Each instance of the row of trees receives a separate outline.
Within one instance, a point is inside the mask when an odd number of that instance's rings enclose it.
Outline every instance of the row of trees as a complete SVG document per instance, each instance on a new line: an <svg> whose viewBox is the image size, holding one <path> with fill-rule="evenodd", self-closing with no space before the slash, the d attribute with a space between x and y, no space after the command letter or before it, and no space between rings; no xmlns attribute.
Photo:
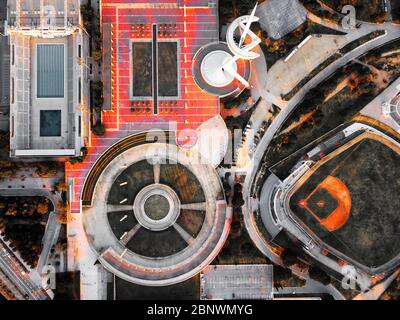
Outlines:
<svg viewBox="0 0 400 320"><path fill-rule="evenodd" d="M26 218L37 218L41 219L45 215L49 213L52 209L52 205L49 199L45 197L0 197L0 217L5 216L9 217Z"/></svg>
<svg viewBox="0 0 400 320"><path fill-rule="evenodd" d="M11 249L14 251L18 251L24 261L32 268L36 267L38 260L40 254L42 249L42 240L45 230L45 226L40 223L24 224L11 224L7 223L5 227L1 233L4 237L5 241L11 241Z"/></svg>
<svg viewBox="0 0 400 320"><path fill-rule="evenodd" d="M257 3L261 3L266 0L219 0L219 17L221 25L227 24L231 22L236 18L244 15L249 14L249 12Z"/></svg>
<svg viewBox="0 0 400 320"><path fill-rule="evenodd" d="M37 162L31 163L31 167L35 168L34 174L41 178L47 178L56 176L59 168L59 164L54 161L45 161L41 162ZM15 176L17 171L20 166L18 163L8 160L0 160L0 178L11 178Z"/></svg>
<svg viewBox="0 0 400 320"><path fill-rule="evenodd" d="M45 226L48 213L53 210L52 205L49 199L45 197L8 197L0 199L0 232L5 241L10 241L10 246L13 251L18 251L24 261L33 268L35 267L42 249L42 238L44 234Z"/></svg>
<svg viewBox="0 0 400 320"><path fill-rule="evenodd" d="M14 176L18 168L16 163L15 163L11 161L2 160L1 162L0 160L0 179L10 178Z"/></svg>
<svg viewBox="0 0 400 320"><path fill-rule="evenodd" d="M381 23L385 22L388 16L387 12L385 12L381 0L371 0L367 1L363 0L320 0L324 3L337 12L341 12L342 8L346 5L353 5L356 10L356 15L357 19L370 22Z"/></svg>
<svg viewBox="0 0 400 320"><path fill-rule="evenodd" d="M81 6L81 12L84 26L91 38L92 58L99 63L100 67L102 60L102 39L100 19L100 15L99 11L94 9L91 4L91 1L89 1ZM91 110L93 123L92 126L92 132L97 136L103 136L105 133L105 129L104 125L101 121L101 114L103 106L103 83L100 81L92 81L90 89L91 91L93 109ZM79 158L71 161L74 163L81 162Z"/></svg>
<svg viewBox="0 0 400 320"><path fill-rule="evenodd" d="M92 58L96 61L100 61L102 57L102 43L100 27L100 16L99 11L95 10L94 9L91 4L91 1L89 1L81 6L81 13L84 27L90 36L91 38Z"/></svg>
<svg viewBox="0 0 400 320"><path fill-rule="evenodd" d="M300 1L307 9L308 10L318 16L324 19L334 23L339 24L341 19L341 15L337 13L332 13L327 10L324 9L317 0L300 0Z"/></svg>
<svg viewBox="0 0 400 320"><path fill-rule="evenodd" d="M313 265L312 265L308 267L308 274L310 278L316 281L320 282L325 285L329 285L331 282L331 278L325 271L318 267ZM286 248L281 255L281 259L283 264L286 268L289 268L297 265L302 264L299 260L298 255L295 251L289 248Z"/></svg>
<svg viewBox="0 0 400 320"><path fill-rule="evenodd" d="M105 133L105 129L104 125L101 120L101 114L103 106L104 99L103 96L103 85L102 81L92 81L91 84L92 103L93 107L94 117L94 124L92 127L92 132L97 136L103 136Z"/></svg>

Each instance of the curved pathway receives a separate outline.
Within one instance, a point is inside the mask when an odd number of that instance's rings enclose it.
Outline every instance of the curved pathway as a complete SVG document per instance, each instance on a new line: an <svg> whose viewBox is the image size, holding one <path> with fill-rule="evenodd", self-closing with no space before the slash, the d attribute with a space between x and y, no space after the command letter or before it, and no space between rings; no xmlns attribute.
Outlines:
<svg viewBox="0 0 400 320"><path fill-rule="evenodd" d="M338 69L345 65L349 62L371 50L387 43L400 37L400 27L389 23L379 25L375 24L362 22L360 28L351 31L351 38L357 39L373 31L382 30L386 31L386 35L374 39L358 47L344 55L319 73L306 84L288 103L286 107L282 109L269 127L258 145L253 157L250 172L248 172L244 185L246 196L245 200L244 217L246 227L253 241L261 252L274 262L280 264L279 256L272 251L268 242L259 231L254 218L253 211L257 210L259 206L258 200L253 197L253 186L259 174L264 154L272 140L283 124L308 92L311 89L315 87L334 73ZM310 15L311 20L316 19ZM321 24L321 21L316 22Z"/></svg>

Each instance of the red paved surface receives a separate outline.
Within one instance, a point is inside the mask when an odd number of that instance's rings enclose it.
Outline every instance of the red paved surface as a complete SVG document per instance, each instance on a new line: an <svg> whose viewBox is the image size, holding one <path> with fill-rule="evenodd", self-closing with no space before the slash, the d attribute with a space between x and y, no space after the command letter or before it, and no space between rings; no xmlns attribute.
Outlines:
<svg viewBox="0 0 400 320"><path fill-rule="evenodd" d="M217 39L218 22L217 17L217 8L198 8L207 5L209 1L199 0L184 0L178 1L164 0L158 1L122 0L103 0L101 9L102 23L112 23L113 54L112 59L113 106L111 111L103 112L103 122L107 130L104 137L92 137L88 155L85 161L81 164L72 165L66 164L66 179L74 179L74 198L71 204L71 212L80 212L80 194L85 178L96 159L111 145L121 139L138 131L142 131L154 127L161 123L175 122L178 131L186 128L195 129L201 124L219 113L219 99L200 90L195 83L191 72L193 56L200 47ZM149 106L144 106L142 101L132 101L129 97L130 71L130 40L135 39L151 39L151 27L152 23L167 26L164 37L179 41L179 66L180 97L176 100L171 100L159 103L159 115L153 115L152 101Z"/></svg>

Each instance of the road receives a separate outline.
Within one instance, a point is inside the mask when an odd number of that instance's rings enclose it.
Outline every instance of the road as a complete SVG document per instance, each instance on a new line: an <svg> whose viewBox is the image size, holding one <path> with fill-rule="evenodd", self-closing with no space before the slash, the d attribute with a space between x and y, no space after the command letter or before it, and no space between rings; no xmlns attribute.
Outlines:
<svg viewBox="0 0 400 320"><path fill-rule="evenodd" d="M0 269L27 299L32 300L46 300L49 298L45 292L42 288L33 283L29 277L27 270L25 270L14 256L13 254L3 242L4 241L0 240Z"/></svg>
<svg viewBox="0 0 400 320"><path fill-rule="evenodd" d="M59 213L51 212L48 219L44 235L42 241L43 246L36 269L41 274L45 266L46 266L49 255L52 248L56 243L58 239L61 227L61 225L59 222Z"/></svg>
<svg viewBox="0 0 400 320"><path fill-rule="evenodd" d="M47 261L50 251L54 244L57 242L61 226L58 222L58 213L52 212L49 216L44 236L42 241L43 247L41 254L39 258L38 265L36 269L40 275ZM59 193L53 194L48 190L44 189L0 189L0 195L5 197L10 196L31 196L46 197L51 201L54 208L56 211L57 205L61 200ZM26 270L26 274L30 276L29 281L38 288L41 288L41 277L35 277L34 274L35 270ZM22 263L14 253L12 253L13 258L22 266ZM2 244L8 248L4 241Z"/></svg>

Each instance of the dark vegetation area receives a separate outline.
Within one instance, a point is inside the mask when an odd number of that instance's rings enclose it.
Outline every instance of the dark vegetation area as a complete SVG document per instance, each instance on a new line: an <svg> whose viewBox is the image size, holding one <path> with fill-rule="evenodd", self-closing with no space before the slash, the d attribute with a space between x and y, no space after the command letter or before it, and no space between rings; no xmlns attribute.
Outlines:
<svg viewBox="0 0 400 320"><path fill-rule="evenodd" d="M299 92L300 89L320 72L344 55L365 43L384 34L385 32L381 30L377 31L374 31L358 39L353 41L345 46L333 55L320 64L318 67L313 70L303 79L288 93L282 96L284 100L288 101Z"/></svg>
<svg viewBox="0 0 400 320"><path fill-rule="evenodd" d="M41 241L44 234L45 227L49 212L54 209L52 203L46 197L0 197L0 227L1 233L6 241L10 240L12 250L19 252L26 263L32 267L36 266L42 247Z"/></svg>
<svg viewBox="0 0 400 320"><path fill-rule="evenodd" d="M228 182L232 174L228 172L222 181L227 201L227 202L233 206L233 214L230 233L226 242L225 243L223 248L212 264L257 264L270 263L270 261L256 248L248 235L243 217L242 209L241 209L244 204L243 191L242 183L236 182L232 188Z"/></svg>
<svg viewBox="0 0 400 320"><path fill-rule="evenodd" d="M400 58L400 40L395 40L391 42L375 49L370 51L362 57L361 56L360 60L371 65L380 70L387 72L389 72L391 79L395 79L400 73L400 66L399 62Z"/></svg>
<svg viewBox="0 0 400 320"><path fill-rule="evenodd" d="M317 16L322 18L330 22L334 23L339 24L342 18L342 15L337 12L333 13L332 13L321 6L319 2L316 0L299 0L304 6L307 10L311 12Z"/></svg>
<svg viewBox="0 0 400 320"><path fill-rule="evenodd" d="M376 30L378 31L374 31L362 37L351 42L345 46L341 49L340 48L340 53L343 55L351 51L365 43L366 43L373 39L385 34L385 31L383 30Z"/></svg>
<svg viewBox="0 0 400 320"><path fill-rule="evenodd" d="M268 36L267 32L262 30L258 23L254 23L254 32L260 37L261 41L260 46L264 54L268 67L272 67L277 61L284 58L298 45L310 35L319 34L323 34L344 35L344 33L331 29L315 23L309 20L308 20L301 25L290 33L278 40L273 39Z"/></svg>
<svg viewBox="0 0 400 320"><path fill-rule="evenodd" d="M385 292L381 298L381 300L391 300L400 301L400 276L398 276L389 287Z"/></svg>
<svg viewBox="0 0 400 320"><path fill-rule="evenodd" d="M392 17L394 22L396 23L400 23L400 1L396 0L391 0L390 3L391 1Z"/></svg>
<svg viewBox="0 0 400 320"><path fill-rule="evenodd" d="M9 131L0 131L0 148L1 152L0 159L9 157L10 143L10 135Z"/></svg>
<svg viewBox="0 0 400 320"><path fill-rule="evenodd" d="M104 100L103 95L103 83L100 81L91 81L90 85L91 97L91 114L92 132L97 136L103 136L105 132L105 128L101 121L101 114Z"/></svg>
<svg viewBox="0 0 400 320"><path fill-rule="evenodd" d="M90 53L93 60L97 62L99 66L101 66L102 58L102 39L100 17L100 12L92 7L91 0L81 6L81 13L84 26L90 37ZM103 106L103 85L101 81L91 81L90 85L91 97L90 105L91 117L91 126L93 134L97 136L103 136L105 133L105 127L101 120L101 114Z"/></svg>
<svg viewBox="0 0 400 320"><path fill-rule="evenodd" d="M212 264L269 264L270 262L268 258L267 258L255 247L246 230L242 212L240 208L236 208L232 218L231 231L226 242L225 243L223 248Z"/></svg>
<svg viewBox="0 0 400 320"><path fill-rule="evenodd" d="M102 56L102 41L100 27L100 13L92 7L90 0L81 6L81 13L84 27L88 33L91 39L90 48L91 54L93 59L97 61L101 60Z"/></svg>
<svg viewBox="0 0 400 320"><path fill-rule="evenodd" d="M80 272L65 272L61 273L59 271L56 275L56 287L54 291L55 297L54 295L54 300L80 300Z"/></svg>
<svg viewBox="0 0 400 320"><path fill-rule="evenodd" d="M227 24L231 22L236 18L248 14L251 9L254 8L255 4L265 2L262 0L261 1L255 0L219 0L219 11L220 25Z"/></svg>
<svg viewBox="0 0 400 320"><path fill-rule="evenodd" d="M45 161L41 162L32 162L28 165L35 170L32 176L36 176L41 178L45 178L54 177L57 173L60 168L61 164L57 162L51 161ZM19 162L13 162L9 160L0 160L0 179L4 179L11 178L15 177L16 174L19 169L26 168L27 164Z"/></svg>
<svg viewBox="0 0 400 320"><path fill-rule="evenodd" d="M357 20L379 23L385 22L387 18L388 14L384 11L383 0L322 0L320 1L337 12L341 12L344 5L353 5L356 10L356 16Z"/></svg>
<svg viewBox="0 0 400 320"><path fill-rule="evenodd" d="M243 91L239 96L233 99L228 99L230 100L223 101L223 104L224 108L229 109L231 109L239 107L241 104L246 103L251 96L251 90L250 90L246 88Z"/></svg>

